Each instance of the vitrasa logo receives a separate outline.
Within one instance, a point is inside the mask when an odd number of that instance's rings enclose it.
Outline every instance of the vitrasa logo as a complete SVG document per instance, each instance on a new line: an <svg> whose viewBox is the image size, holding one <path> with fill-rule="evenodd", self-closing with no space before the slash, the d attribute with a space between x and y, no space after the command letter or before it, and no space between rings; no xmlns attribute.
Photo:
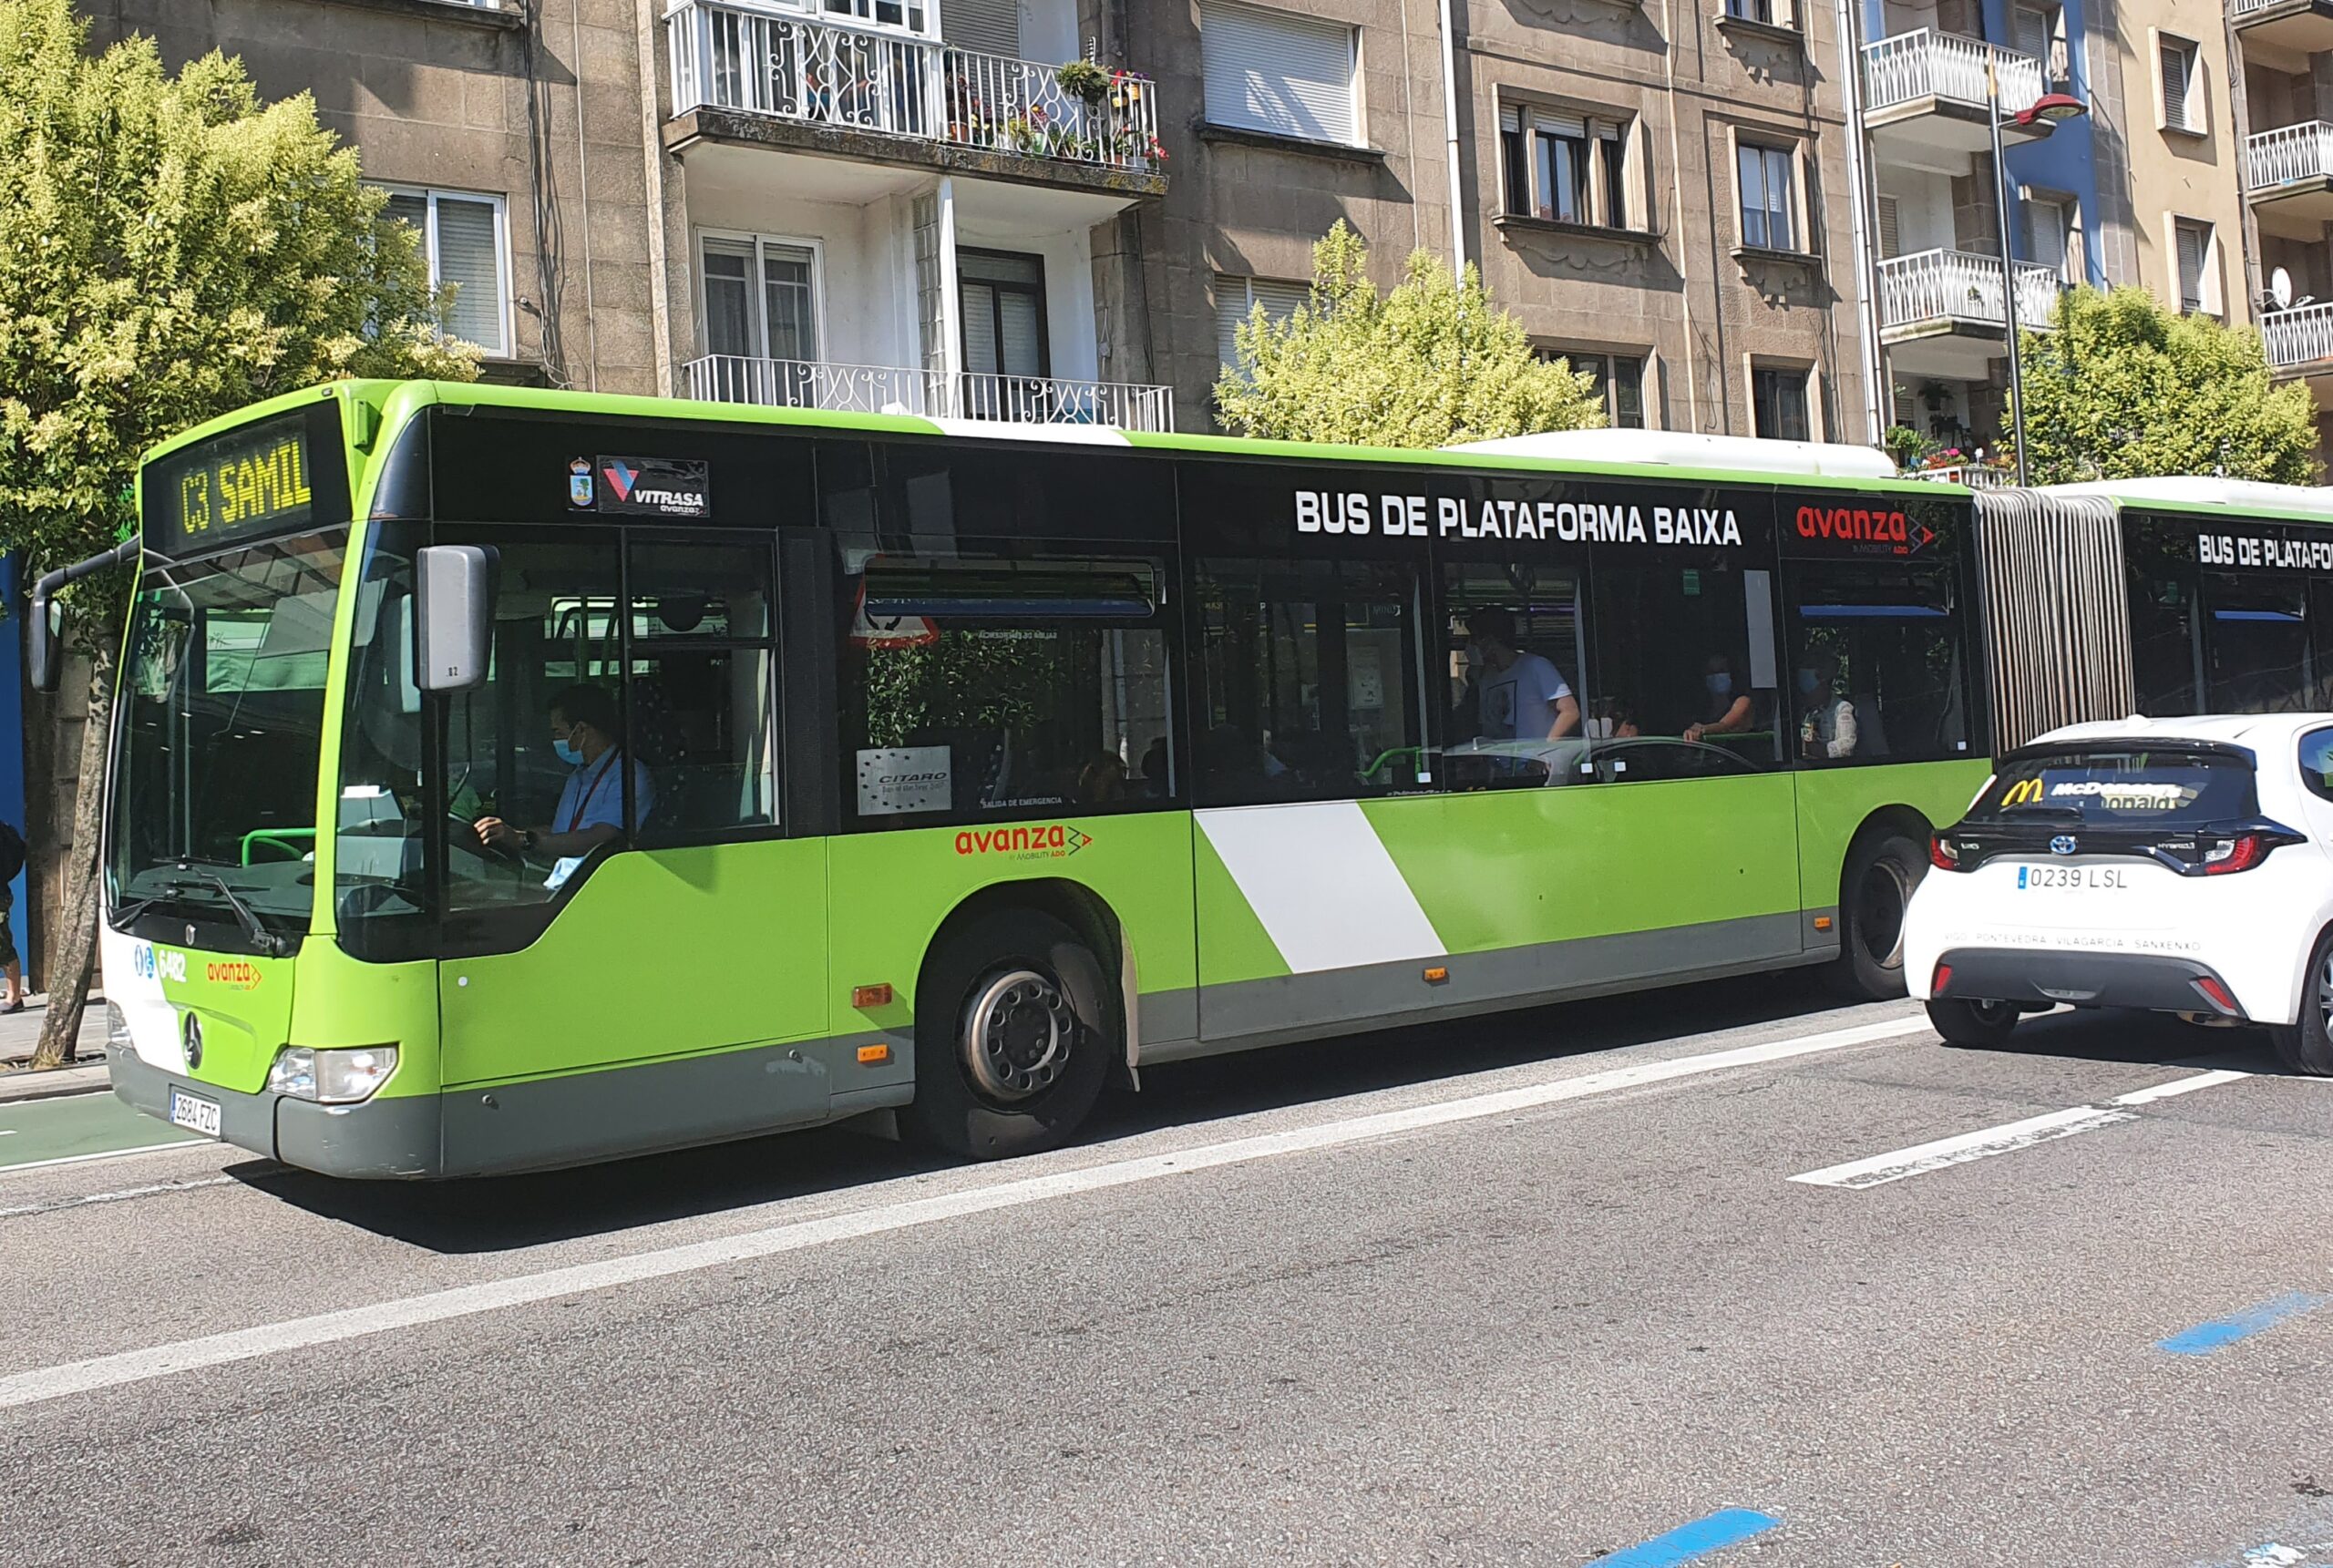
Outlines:
<svg viewBox="0 0 2333 1568"><path fill-rule="evenodd" d="M1883 507L1800 506L1796 511L1794 524L1797 534L1804 539L1836 541L1846 546L1885 546L1893 554L1913 554L1934 541L1936 536L1931 528L1912 522L1903 511Z"/></svg>
<svg viewBox="0 0 2333 1568"><path fill-rule="evenodd" d="M183 983L187 978L188 958L186 953L157 948L143 942L134 945L132 951L132 969L139 978L152 980L163 980Z"/></svg>
<svg viewBox="0 0 2333 1568"><path fill-rule="evenodd" d="M1062 825L1043 825L959 832L954 842L958 856L1003 856L1017 858L1061 858L1076 853L1091 842L1091 837L1072 826Z"/></svg>

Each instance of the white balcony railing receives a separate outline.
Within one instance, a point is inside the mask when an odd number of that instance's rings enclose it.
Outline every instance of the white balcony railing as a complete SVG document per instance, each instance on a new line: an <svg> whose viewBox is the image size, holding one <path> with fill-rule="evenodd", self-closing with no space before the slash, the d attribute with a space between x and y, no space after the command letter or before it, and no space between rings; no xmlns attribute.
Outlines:
<svg viewBox="0 0 2333 1568"><path fill-rule="evenodd" d="M1098 97L1089 98L1061 86L1058 67L943 46L932 40L821 18L785 15L713 0L686 0L671 12L674 113L716 108L846 128L1123 169L1146 169L1157 164L1156 87L1147 78L1114 72Z"/></svg>
<svg viewBox="0 0 2333 1568"><path fill-rule="evenodd" d="M1967 463L1921 468L1913 472L1909 477L1930 481L1961 485L1970 488L1994 489L2007 487L2014 483L2013 470L1990 463Z"/></svg>
<svg viewBox="0 0 2333 1568"><path fill-rule="evenodd" d="M1939 321L1958 321L2006 327L2001 264L1998 257L1957 251L1933 250L1882 261L1877 268L1882 326L1886 329ZM2016 306L2020 331L2049 330L2062 279L2057 270L2039 263L2018 263Z"/></svg>
<svg viewBox="0 0 2333 1568"><path fill-rule="evenodd" d="M2044 94L2043 63L2033 56L1966 36L1923 28L1876 41L1863 47L1866 112L1874 112L1933 97L1982 108L1988 103L1987 66L1990 62L1998 82L2001 113L2011 116L2031 107Z"/></svg>
<svg viewBox="0 0 2333 1568"><path fill-rule="evenodd" d="M1022 424L1076 424L1154 432L1173 430L1171 390L1166 386L1001 374L968 374L711 354L687 364L689 395L698 399L843 412L902 414Z"/></svg>
<svg viewBox="0 0 2333 1568"><path fill-rule="evenodd" d="M2268 9L2284 3L2286 0L2230 0L2229 9L2232 15L2239 18Z"/></svg>
<svg viewBox="0 0 2333 1568"><path fill-rule="evenodd" d="M2333 301L2263 313L2260 323L2267 360L2274 368L2289 368L2333 359Z"/></svg>
<svg viewBox="0 0 2333 1568"><path fill-rule="evenodd" d="M2246 172L2248 190L2258 192L2291 184L2323 180L2333 176L2333 123L2312 121L2250 135L2246 142Z"/></svg>

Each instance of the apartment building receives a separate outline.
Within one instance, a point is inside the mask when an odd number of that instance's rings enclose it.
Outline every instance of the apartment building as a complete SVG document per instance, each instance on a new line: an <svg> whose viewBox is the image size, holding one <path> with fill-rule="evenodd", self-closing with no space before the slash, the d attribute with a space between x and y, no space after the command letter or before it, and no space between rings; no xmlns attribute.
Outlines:
<svg viewBox="0 0 2333 1568"><path fill-rule="evenodd" d="M2227 0L2226 18L2238 57L2234 109L2242 149L2242 195L2252 236L2248 275L2240 274L2239 294L2256 305L2271 367L2281 376L2305 380L2317 397L2321 447L2333 454L2333 7L2312 0Z"/></svg>

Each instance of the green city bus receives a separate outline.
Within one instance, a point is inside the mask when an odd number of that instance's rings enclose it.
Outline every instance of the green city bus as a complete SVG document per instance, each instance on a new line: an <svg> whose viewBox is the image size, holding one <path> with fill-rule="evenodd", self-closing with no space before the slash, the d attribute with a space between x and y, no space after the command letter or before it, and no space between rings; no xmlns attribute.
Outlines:
<svg viewBox="0 0 2333 1568"><path fill-rule="evenodd" d="M550 1167L889 1112L903 1132L965 1157L1011 1156L1070 1139L1105 1087L1164 1062L1307 1038L1788 966L1824 966L1852 991L1901 994L1896 928L1934 825L1954 819L1988 773L1989 722L1968 493L1885 477L1297 446L1057 426L972 430L911 418L432 384L343 383L263 403L149 454L108 788L102 936L115 1091L148 1112L291 1164L352 1177L435 1177ZM564 857L482 840L483 818L561 834L597 798L610 841ZM584 712L619 738L580 770L559 759Z"/></svg>

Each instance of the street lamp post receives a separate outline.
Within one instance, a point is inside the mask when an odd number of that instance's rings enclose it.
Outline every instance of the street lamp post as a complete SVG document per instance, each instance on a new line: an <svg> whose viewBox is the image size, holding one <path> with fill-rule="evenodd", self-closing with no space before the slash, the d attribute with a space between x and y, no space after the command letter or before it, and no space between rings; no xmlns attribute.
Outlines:
<svg viewBox="0 0 2333 1568"><path fill-rule="evenodd" d="M2010 406L2016 482L2022 488L2029 480L2024 435L2020 353L2007 181L2002 137L2003 121L1995 62L1989 56L1986 67L1991 153L1996 179L1998 240L2004 289L2004 314L2009 356ZM2067 94L2046 94L2013 118L2020 126L2061 123L2087 113L2087 105Z"/></svg>

